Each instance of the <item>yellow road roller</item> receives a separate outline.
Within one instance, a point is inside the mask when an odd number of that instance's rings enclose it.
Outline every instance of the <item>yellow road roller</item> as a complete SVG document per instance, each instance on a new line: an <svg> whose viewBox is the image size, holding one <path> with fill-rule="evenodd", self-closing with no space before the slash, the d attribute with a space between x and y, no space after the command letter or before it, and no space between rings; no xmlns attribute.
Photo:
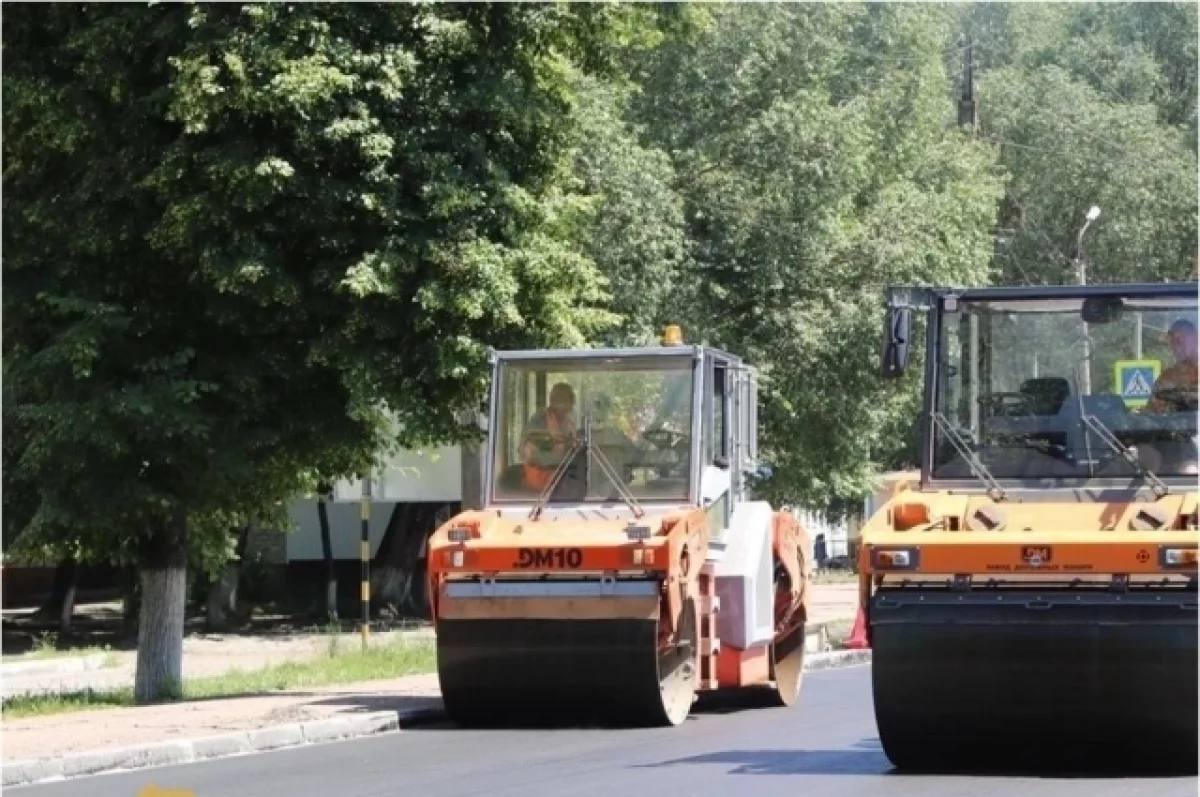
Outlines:
<svg viewBox="0 0 1200 797"><path fill-rule="evenodd" d="M491 354L493 377L483 472L483 509L461 513L438 528L429 541L428 587L436 635L438 675L446 712L460 726L581 723L675 726L684 721L700 693L733 693L752 702L791 706L800 694L811 578L811 545L795 516L749 496L757 464L757 371L732 354L704 346L684 345L679 327L669 327L661 346L610 349L506 351Z"/></svg>
<svg viewBox="0 0 1200 797"><path fill-rule="evenodd" d="M1182 283L970 288L894 288L887 291L882 375L901 379L907 370L911 339L925 335L919 478L898 487L860 532L860 606L872 655L872 688L879 739L886 755L897 768L919 770L1127 767L1197 772L1197 282Z"/></svg>

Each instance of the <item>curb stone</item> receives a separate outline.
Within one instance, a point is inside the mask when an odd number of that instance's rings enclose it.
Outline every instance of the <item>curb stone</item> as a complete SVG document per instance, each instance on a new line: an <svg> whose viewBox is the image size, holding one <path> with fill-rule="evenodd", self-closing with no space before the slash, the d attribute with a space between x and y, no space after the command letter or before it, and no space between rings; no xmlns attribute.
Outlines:
<svg viewBox="0 0 1200 797"><path fill-rule="evenodd" d="M402 712L390 711L290 724L192 739L68 754L57 758L7 762L3 766L2 787L7 788L115 772L205 761L213 759L398 731L402 721L427 715L428 710Z"/></svg>
<svg viewBox="0 0 1200 797"><path fill-rule="evenodd" d="M0 676L6 677L50 675L64 675L102 669L106 657L103 653L84 657L79 656L58 658L50 660L0 663Z"/></svg>
<svg viewBox="0 0 1200 797"><path fill-rule="evenodd" d="M815 671L852 666L869 663L872 661L872 651L868 649L844 649L807 657L804 663L803 671Z"/></svg>
<svg viewBox="0 0 1200 797"><path fill-rule="evenodd" d="M349 715L308 722L287 724L183 740L70 754L55 758L18 761L3 764L3 788L169 765L201 762L222 758L398 732L408 723L440 719L445 715L441 707ZM864 664L871 662L871 651L855 649L809 654L804 663L804 671L817 671Z"/></svg>

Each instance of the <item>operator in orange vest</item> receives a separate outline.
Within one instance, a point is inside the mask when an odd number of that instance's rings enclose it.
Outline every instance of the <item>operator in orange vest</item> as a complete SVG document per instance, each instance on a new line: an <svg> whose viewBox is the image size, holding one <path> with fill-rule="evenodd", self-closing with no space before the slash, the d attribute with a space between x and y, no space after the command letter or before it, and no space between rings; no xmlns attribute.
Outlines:
<svg viewBox="0 0 1200 797"><path fill-rule="evenodd" d="M1161 373L1152 390L1152 397L1147 403L1145 410L1151 413L1160 413L1172 411L1186 411L1185 407L1175 407L1173 401L1167 397L1158 397L1158 391L1165 389L1181 389L1187 392L1194 402L1197 392L1198 375L1197 364L1197 329L1188 319L1179 319L1171 325L1167 333L1167 338L1176 362Z"/></svg>
<svg viewBox="0 0 1200 797"><path fill-rule="evenodd" d="M576 398L573 388L568 383L556 383L551 390L548 407L534 413L527 423L522 453L524 465L522 482L525 488L538 491L545 490L562 458L570 448L577 426L573 414ZM549 441L542 435L529 435L533 431L548 433Z"/></svg>
<svg viewBox="0 0 1200 797"><path fill-rule="evenodd" d="M1193 323L1186 319L1179 319L1171 325L1166 336L1176 362L1162 372L1152 388L1152 396L1141 412L1147 414L1156 414L1187 411L1195 406L1198 376L1197 365L1197 332ZM1136 447L1140 464L1149 471L1156 472L1168 466L1176 475L1195 474L1198 468L1196 447L1194 441L1185 442L1169 440L1161 440L1157 442L1140 444ZM1184 395L1159 395L1160 390L1180 390Z"/></svg>

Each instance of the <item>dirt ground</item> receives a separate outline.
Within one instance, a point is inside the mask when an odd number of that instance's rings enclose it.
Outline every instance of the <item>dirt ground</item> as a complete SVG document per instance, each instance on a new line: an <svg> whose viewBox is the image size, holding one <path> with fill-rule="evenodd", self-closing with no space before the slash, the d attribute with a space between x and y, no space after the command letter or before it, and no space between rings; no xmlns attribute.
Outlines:
<svg viewBox="0 0 1200 797"><path fill-rule="evenodd" d="M5 611L3 621L3 663L50 662L56 658L98 655L103 658L101 669L61 674L43 672L5 675L1 685L4 697L31 692L116 688L133 684L136 659L136 641L120 632L120 603L99 603L78 606L73 632L69 638L59 638L46 624L32 621L32 610ZM226 633L206 633L201 617L189 618L184 644L184 678L200 678L222 675L235 670L257 670L288 662L309 659L328 653L333 644L343 651L360 645L358 626L350 619L331 629L280 615L259 614L241 627ZM432 634L428 623L411 621L392 623L372 623L371 638L383 642L401 634Z"/></svg>

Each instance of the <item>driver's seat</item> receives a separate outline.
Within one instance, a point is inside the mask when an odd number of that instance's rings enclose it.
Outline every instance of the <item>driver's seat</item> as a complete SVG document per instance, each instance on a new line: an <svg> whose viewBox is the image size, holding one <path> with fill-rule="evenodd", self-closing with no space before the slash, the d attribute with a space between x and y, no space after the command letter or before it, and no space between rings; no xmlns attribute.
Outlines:
<svg viewBox="0 0 1200 797"><path fill-rule="evenodd" d="M1040 416L1057 415L1070 394L1070 383L1066 378L1058 377L1040 377L1026 380L1021 384L1019 392L1029 397L1031 405L1035 414Z"/></svg>

